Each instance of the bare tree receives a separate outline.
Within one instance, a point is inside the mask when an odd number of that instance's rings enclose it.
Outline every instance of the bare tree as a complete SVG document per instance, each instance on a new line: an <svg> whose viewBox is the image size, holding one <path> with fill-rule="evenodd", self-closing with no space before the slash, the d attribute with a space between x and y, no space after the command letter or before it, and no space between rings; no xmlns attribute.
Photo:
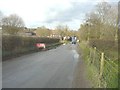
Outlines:
<svg viewBox="0 0 120 90"><path fill-rule="evenodd" d="M98 3L96 6L95 10L91 12L88 15L87 13L86 20L85 25L84 23L80 29L81 37L83 36L83 38L86 38L86 36L90 38L102 39L117 40L117 36L118 38L117 34L118 30L117 28L118 14L117 10L118 10L116 5L110 5L109 3L105 2L100 2L102 3ZM87 33L89 34L84 34Z"/></svg>
<svg viewBox="0 0 120 90"><path fill-rule="evenodd" d="M98 16L101 20L104 25L102 26L101 31L102 35L101 33L101 38L108 39L117 39L115 37L117 36L115 35L117 32L117 25L118 11L116 10L118 10L116 5L114 4L115 5L110 5L110 4L106 2L102 2L100 3L96 6L96 11Z"/></svg>
<svg viewBox="0 0 120 90"><path fill-rule="evenodd" d="M60 25L56 26L56 31L57 29L58 33L61 37L68 36L69 36L70 32L71 34L69 27L66 25Z"/></svg>
<svg viewBox="0 0 120 90"><path fill-rule="evenodd" d="M59 35L62 37L66 36L65 35L64 30L64 26L60 25L58 25L57 27L56 25L56 30L57 30Z"/></svg>
<svg viewBox="0 0 120 90"><path fill-rule="evenodd" d="M40 36L45 37L50 36L50 30L44 26L37 28L36 33L39 37Z"/></svg>
<svg viewBox="0 0 120 90"><path fill-rule="evenodd" d="M2 22L3 14L0 10L0 28L2 26Z"/></svg>
<svg viewBox="0 0 120 90"><path fill-rule="evenodd" d="M2 19L2 23L3 33L13 34L17 34L20 30L22 30L24 26L24 22L23 22L22 18L15 14L13 14L7 17L5 17Z"/></svg>

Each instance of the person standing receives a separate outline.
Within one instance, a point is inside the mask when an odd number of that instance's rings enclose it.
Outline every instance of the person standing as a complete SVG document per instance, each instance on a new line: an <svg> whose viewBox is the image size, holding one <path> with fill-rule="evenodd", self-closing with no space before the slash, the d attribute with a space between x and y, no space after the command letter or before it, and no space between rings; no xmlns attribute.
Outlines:
<svg viewBox="0 0 120 90"><path fill-rule="evenodd" d="M72 39L72 44L76 44L76 40L77 40L76 36L73 36Z"/></svg>

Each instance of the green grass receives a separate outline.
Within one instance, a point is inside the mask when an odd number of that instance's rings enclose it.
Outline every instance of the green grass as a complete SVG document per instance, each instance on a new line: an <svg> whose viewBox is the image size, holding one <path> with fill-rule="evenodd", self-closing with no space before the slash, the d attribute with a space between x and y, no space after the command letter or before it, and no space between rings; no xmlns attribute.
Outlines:
<svg viewBox="0 0 120 90"><path fill-rule="evenodd" d="M105 57L104 67L103 74L100 80L99 77L100 69L99 71L100 67L100 58L101 54L99 52L95 52L98 54L95 54L95 59L94 63L92 62L91 64L92 59L93 60L94 55L93 53L93 57L90 56L90 49L94 52L94 49L90 47L86 41L84 41L80 43L80 48L82 52L82 57L84 60L87 66L87 76L91 82L92 83L92 87L94 88L98 88L98 85L100 84L100 87L103 88L107 87L108 88L117 88L118 86L118 64L117 60L114 60L114 58L110 57L109 56L110 60L108 60L108 56L106 59ZM116 56L116 52L111 52L112 56L113 55L115 54ZM101 82L99 83L99 79Z"/></svg>
<svg viewBox="0 0 120 90"><path fill-rule="evenodd" d="M99 74L99 73L95 66L91 65L89 65L91 66L87 65L87 77L92 83L92 87L94 88L98 88L99 78L98 80Z"/></svg>
<svg viewBox="0 0 120 90"><path fill-rule="evenodd" d="M84 41L80 43L81 53L82 51L82 57L86 64L87 68L86 71L87 69L86 73L87 71L87 77L91 82L93 88L97 88L98 84L97 86L98 82L98 72L96 68L94 67L96 66L90 65L90 63L89 59L90 61L89 56L90 51L88 45L87 47L87 42ZM94 79L93 80L93 78L94 78Z"/></svg>
<svg viewBox="0 0 120 90"><path fill-rule="evenodd" d="M46 46L47 49L50 49L55 48L62 44L62 42L58 42L58 43L51 44Z"/></svg>
<svg viewBox="0 0 120 90"><path fill-rule="evenodd" d="M118 65L113 63L112 61L105 61L104 69L103 74L103 78L106 83L107 83L107 87L111 88L115 88L118 87Z"/></svg>

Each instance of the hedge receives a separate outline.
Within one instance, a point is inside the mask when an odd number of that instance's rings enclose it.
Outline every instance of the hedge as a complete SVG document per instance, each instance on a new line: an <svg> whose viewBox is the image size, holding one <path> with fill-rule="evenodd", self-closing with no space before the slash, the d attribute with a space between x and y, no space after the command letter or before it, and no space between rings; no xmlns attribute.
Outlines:
<svg viewBox="0 0 120 90"><path fill-rule="evenodd" d="M118 43L114 42L116 41L110 40L102 40L96 39L92 39L89 41L89 45L93 47L97 47L98 49L105 50L111 50L109 49L113 50L117 50L118 48Z"/></svg>
<svg viewBox="0 0 120 90"><path fill-rule="evenodd" d="M31 50L37 50L36 43L46 43L44 44L49 45L54 44L59 42L59 39L55 38L50 38L36 37L29 37L15 36L7 35L3 35L2 38L2 51L3 55L2 53L3 59L6 57L8 57L8 56L17 54L27 52Z"/></svg>
<svg viewBox="0 0 120 90"><path fill-rule="evenodd" d="M92 39L89 41L89 45L93 47L95 47L102 52L104 52L106 56L112 59L113 60L118 60L118 48L119 50L118 45L119 45L118 42L116 42L112 40L102 40L96 39Z"/></svg>

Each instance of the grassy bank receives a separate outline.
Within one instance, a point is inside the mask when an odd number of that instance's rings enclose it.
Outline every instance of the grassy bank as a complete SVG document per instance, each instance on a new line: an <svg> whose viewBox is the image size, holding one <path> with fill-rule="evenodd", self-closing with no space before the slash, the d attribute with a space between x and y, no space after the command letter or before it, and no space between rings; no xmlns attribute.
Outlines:
<svg viewBox="0 0 120 90"><path fill-rule="evenodd" d="M108 57L105 55L109 55L107 56L111 55L109 53L111 49L110 48L109 52L105 53L107 52L104 52L104 56L103 59L101 57L102 53L101 55L102 52L99 50L101 50L99 45L99 49L97 48L93 49L95 48L91 47L90 43L89 43L85 41L84 41L80 43L80 46L79 44L82 53L82 57L84 60L87 66L87 75L92 84L92 87L97 88L118 88L118 60L114 59L118 57L112 58L114 57ZM103 60L104 60L104 62L102 66L101 65L101 60ZM113 51L113 55L114 54L118 52L116 51L117 52ZM104 51L109 51L107 50L103 49L105 50ZM97 44L96 47L98 47ZM101 47L103 47L102 45ZM112 52L111 53L112 55Z"/></svg>

